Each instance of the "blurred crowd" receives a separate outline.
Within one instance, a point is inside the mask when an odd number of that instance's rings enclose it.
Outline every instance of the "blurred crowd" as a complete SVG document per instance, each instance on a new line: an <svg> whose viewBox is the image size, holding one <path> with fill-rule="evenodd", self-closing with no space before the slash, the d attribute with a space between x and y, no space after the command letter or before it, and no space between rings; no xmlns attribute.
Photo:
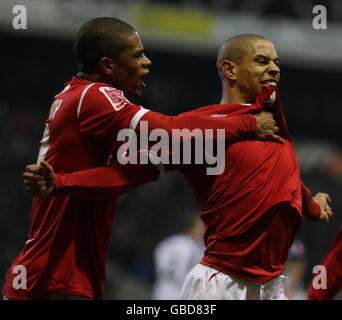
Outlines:
<svg viewBox="0 0 342 320"><path fill-rule="evenodd" d="M0 168L2 177L0 184L0 283L2 287L6 270L27 239L31 205L31 197L24 189L22 174L26 165L36 161L40 141L52 98L74 74L76 66L72 56L72 43L66 41L1 35L6 47L0 53L4 65L0 77L0 144L3 151ZM289 128L293 138L304 182L313 193L321 191L331 194L334 215L328 225L320 225L305 220L298 236L299 244L290 257L306 255L300 278L300 288L302 295L312 278L312 268L321 262L334 236L342 223L342 148L341 121L342 111L337 95L341 73L310 70L282 65L282 76L279 89ZM160 241L179 232L184 216L200 209L181 175L175 171L154 182L132 191L121 197L114 223L111 244L108 255L107 281L105 291L105 299L148 299L152 297L152 290L156 277L153 255L154 250ZM215 63L215 57L204 57L145 50L147 55L152 61L151 73L145 79L147 86L142 97L133 102L155 110L172 115L205 105L219 102L220 90ZM13 52L21 51L20 59L13 60ZM324 82L316 81L324 78Z"/></svg>

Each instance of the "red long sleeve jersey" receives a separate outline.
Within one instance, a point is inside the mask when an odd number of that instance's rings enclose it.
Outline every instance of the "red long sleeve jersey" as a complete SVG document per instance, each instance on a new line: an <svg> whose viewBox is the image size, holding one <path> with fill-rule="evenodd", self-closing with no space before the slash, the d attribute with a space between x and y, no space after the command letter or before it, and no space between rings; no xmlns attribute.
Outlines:
<svg viewBox="0 0 342 320"><path fill-rule="evenodd" d="M43 199L34 198L29 236L23 249L14 261L7 273L3 294L7 297L13 299L48 299L52 291L58 291L64 294L80 295L91 298L101 298L105 273L106 252L109 242L112 223L117 202L117 197L105 201L77 200L66 197L55 197L51 196ZM75 76L55 98L51 107L40 148L38 160L45 159L55 168L56 172L70 172L105 165L114 143L117 132L122 128L128 128L132 119L138 113L145 109L128 102L120 91L100 83L93 83L77 79ZM18 288L13 285L13 280L16 275L13 270L19 264L26 268L27 279L26 288Z"/></svg>
<svg viewBox="0 0 342 320"><path fill-rule="evenodd" d="M202 263L211 266L228 274L234 275L251 281L266 282L282 273L292 241L301 223L302 213L302 202L308 217L312 219L319 219L320 207L313 202L311 194L301 181L296 157L285 122L279 97L276 98L275 117L280 128L280 134L287 140L284 145L269 141L245 140L230 144L226 147L224 172L216 176L207 176L205 165L184 165L176 166L184 175L202 207L201 216L206 227L205 238L206 250ZM96 197L96 190L105 194L120 192L122 185L133 183L134 177L129 175L129 169L125 174L120 166L111 168L101 168L65 175L56 175L56 192L67 193L77 195L91 191ZM180 115L185 117L190 114L200 114L210 119L212 115L223 117L252 112L260 110L274 89L262 87L256 103L250 106L237 104L208 106ZM125 176L124 181L118 172Z"/></svg>
<svg viewBox="0 0 342 320"><path fill-rule="evenodd" d="M215 176L206 176L204 166L183 166L181 170L201 205L202 210L201 217L205 226L205 234L204 238L206 247L205 253L201 263L212 267L225 273L245 279L264 283L281 274L285 267L289 249L302 220L302 189L305 188L305 197L309 198L311 194L302 183L296 157L286 125L278 93L274 111L275 118L280 129L280 135L286 139L285 145L269 141L247 140L235 142L227 146L225 154L225 166L222 174ZM255 104L250 106L233 104L227 105L213 105L193 111L199 114L210 116L214 114L233 115L255 111L263 107L263 101L267 100L274 88L262 87ZM306 208L311 205L311 218L316 218L320 211L319 207L312 203L312 199L305 199Z"/></svg>
<svg viewBox="0 0 342 320"><path fill-rule="evenodd" d="M102 299L105 274L106 253L109 244L112 224L117 203L117 196L102 200L76 199L66 196L60 197L50 196L42 199L34 198L29 236L23 249L16 258L7 272L3 293L7 297L13 299L48 299L54 291L69 295L79 295L96 299ZM173 128L217 128L226 129L226 138L233 140L256 133L256 122L253 116L232 118L227 120L213 119L208 123L206 118L195 116L189 118L165 116L130 103L124 96L122 92L104 83L91 83L74 77L54 99L41 143L38 160L45 159L54 167L55 171L63 174L105 165L111 151L115 152L120 143L116 141L119 130L126 128L136 129L140 119L149 120L149 129L162 128L169 132ZM145 167L141 176L137 173L131 187L156 179L159 171L150 166ZM17 265L26 269L26 281L21 285L17 285Z"/></svg>
<svg viewBox="0 0 342 320"><path fill-rule="evenodd" d="M281 144L269 141L246 140L233 143L226 148L224 173L217 176L207 176L203 167L194 165L189 167L183 167L181 170L201 205L201 217L205 226L205 234L204 238L206 247L205 253L201 263L233 276L245 279L264 283L281 274L284 269L288 254L288 250L301 223L302 202L301 193L301 183L296 156L290 141L286 138L286 144ZM213 105L196 111L202 114L210 114L215 113L228 114L237 106L231 105ZM240 111L247 111L248 107L240 105Z"/></svg>

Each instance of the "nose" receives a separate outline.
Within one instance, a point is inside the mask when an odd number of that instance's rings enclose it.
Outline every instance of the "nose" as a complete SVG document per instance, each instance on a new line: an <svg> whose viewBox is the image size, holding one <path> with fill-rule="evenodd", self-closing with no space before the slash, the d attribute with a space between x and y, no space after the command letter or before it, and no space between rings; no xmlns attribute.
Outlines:
<svg viewBox="0 0 342 320"><path fill-rule="evenodd" d="M144 67L148 67L151 66L152 63L150 59L146 57L148 56L144 55L144 59L143 64Z"/></svg>
<svg viewBox="0 0 342 320"><path fill-rule="evenodd" d="M280 69L278 65L272 61L270 66L268 70L268 73L274 77L278 77L280 74Z"/></svg>

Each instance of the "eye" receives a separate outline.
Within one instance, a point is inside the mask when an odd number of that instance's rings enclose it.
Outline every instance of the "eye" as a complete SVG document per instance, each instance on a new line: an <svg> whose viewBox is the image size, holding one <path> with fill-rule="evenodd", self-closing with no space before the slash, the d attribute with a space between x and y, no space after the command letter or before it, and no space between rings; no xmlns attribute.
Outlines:
<svg viewBox="0 0 342 320"><path fill-rule="evenodd" d="M144 53L143 52L139 52L135 54L135 58L142 58Z"/></svg>
<svg viewBox="0 0 342 320"><path fill-rule="evenodd" d="M267 65L269 61L265 59L258 59L255 61L259 64Z"/></svg>

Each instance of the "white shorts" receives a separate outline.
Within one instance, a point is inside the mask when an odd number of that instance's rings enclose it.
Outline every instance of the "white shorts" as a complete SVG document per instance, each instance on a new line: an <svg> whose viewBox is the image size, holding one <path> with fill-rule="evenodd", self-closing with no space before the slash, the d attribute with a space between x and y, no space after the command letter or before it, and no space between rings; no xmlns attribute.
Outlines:
<svg viewBox="0 0 342 320"><path fill-rule="evenodd" d="M181 296L183 300L289 300L285 295L284 282L285 276L281 275L264 284L257 282L250 281L231 276L210 267L201 264L197 264L186 277L182 290Z"/></svg>

